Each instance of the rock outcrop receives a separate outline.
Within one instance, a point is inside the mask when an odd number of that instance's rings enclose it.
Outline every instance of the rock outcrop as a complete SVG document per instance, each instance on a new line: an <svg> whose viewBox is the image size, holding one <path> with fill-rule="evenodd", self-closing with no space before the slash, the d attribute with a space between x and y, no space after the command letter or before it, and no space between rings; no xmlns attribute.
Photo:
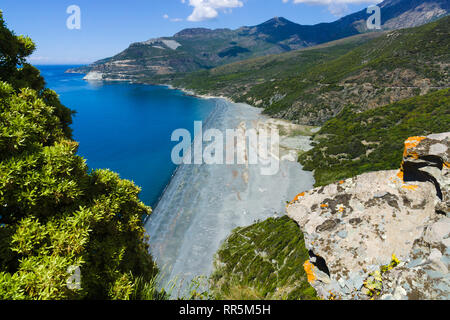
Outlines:
<svg viewBox="0 0 450 320"><path fill-rule="evenodd" d="M311 284L322 298L355 299L450 299L450 278L448 274L450 253L449 249L450 241L449 195L450 173L449 166L450 132L426 137L414 137L406 140L404 158L400 171L385 171L369 173L307 192L299 195L288 205L287 214L298 223L305 237L305 243L311 258L304 266Z"/></svg>

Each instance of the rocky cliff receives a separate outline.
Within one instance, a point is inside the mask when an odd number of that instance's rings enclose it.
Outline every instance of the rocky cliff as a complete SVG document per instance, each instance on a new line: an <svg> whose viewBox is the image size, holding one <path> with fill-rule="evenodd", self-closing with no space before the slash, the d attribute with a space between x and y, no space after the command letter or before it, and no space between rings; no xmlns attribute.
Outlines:
<svg viewBox="0 0 450 320"><path fill-rule="evenodd" d="M412 137L405 142L404 159L400 170L373 172L342 181L298 195L287 207L288 216L297 222L303 232L306 247L309 251L310 259L303 265L309 281L320 297L331 299L450 299L450 278L448 274L450 251L450 170L450 132L422 137Z"/></svg>

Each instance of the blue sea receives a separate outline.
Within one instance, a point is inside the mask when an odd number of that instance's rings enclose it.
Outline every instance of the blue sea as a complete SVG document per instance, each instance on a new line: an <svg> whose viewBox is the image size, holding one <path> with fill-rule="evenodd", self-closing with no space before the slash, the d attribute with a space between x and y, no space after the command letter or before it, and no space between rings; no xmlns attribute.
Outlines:
<svg viewBox="0 0 450 320"><path fill-rule="evenodd" d="M47 87L57 92L64 105L77 112L73 119L74 139L80 143L79 154L87 160L88 166L92 169L106 168L119 173L121 177L133 181L142 188L141 200L149 206L155 206L162 193L169 182L176 167L171 160L171 152L176 143L171 141L172 132L181 127L193 132L194 121L205 120L217 105L214 99L208 100L187 96L182 92L161 86L121 83L88 82L83 80L84 75L65 73L66 70L75 66L38 66L46 81Z"/></svg>

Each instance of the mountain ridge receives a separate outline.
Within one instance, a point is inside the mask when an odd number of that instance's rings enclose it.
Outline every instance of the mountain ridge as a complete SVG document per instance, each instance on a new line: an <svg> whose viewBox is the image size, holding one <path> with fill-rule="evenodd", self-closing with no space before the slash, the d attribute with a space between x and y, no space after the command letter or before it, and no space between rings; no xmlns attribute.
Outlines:
<svg viewBox="0 0 450 320"><path fill-rule="evenodd" d="M242 102L264 108L266 114L308 125L320 125L340 112L347 105L358 105L359 110L371 109L418 95L423 95L433 90L448 88L449 48L449 17L444 17L437 21L418 27L373 34L371 33L336 41L333 46L327 45L285 53L275 56L263 57L236 63L206 71L201 71L186 75L174 80L173 85L204 94L229 97L237 102ZM363 36L378 36L373 39L364 39Z"/></svg>
<svg viewBox="0 0 450 320"><path fill-rule="evenodd" d="M282 53L313 46L367 32L366 19L370 16L365 9L329 23L321 23L314 25L301 25L281 17L275 17L255 26L245 26L235 30L224 29L191 28L182 30L171 37L164 37L131 44L126 50L112 57L100 60L88 66L69 70L69 72L87 73L93 71L101 73L104 80L140 81L144 78L153 78L154 82L170 79L171 75L209 69L219 66L256 57ZM382 23L387 29L392 28L410 27L414 22L414 16L420 16L416 24L422 24L449 13L449 5L447 0L427 0L423 1L409 0L386 0L380 4ZM397 21L395 17L401 17L401 21Z"/></svg>

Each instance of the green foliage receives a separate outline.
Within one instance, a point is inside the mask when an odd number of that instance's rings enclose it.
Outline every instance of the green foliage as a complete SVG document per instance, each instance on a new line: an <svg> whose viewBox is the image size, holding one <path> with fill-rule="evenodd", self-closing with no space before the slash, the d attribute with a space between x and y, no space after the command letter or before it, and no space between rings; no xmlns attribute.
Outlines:
<svg viewBox="0 0 450 320"><path fill-rule="evenodd" d="M316 144L314 148L300 156L300 161L304 166L306 170L315 171L316 186L323 186L339 180L349 178L366 172L396 169L400 167L404 147L403 143L408 137L449 131L450 125L450 89L444 89L430 94L409 99L364 112L357 112L351 107L347 107L336 117L325 123L321 130L316 136Z"/></svg>
<svg viewBox="0 0 450 320"><path fill-rule="evenodd" d="M141 277L136 277L134 281L132 289L133 289L131 294L128 298L131 300L165 300L169 298L169 296L164 290L158 291L157 281L160 277L154 277L149 281Z"/></svg>
<svg viewBox="0 0 450 320"><path fill-rule="evenodd" d="M315 290L309 285L303 265L309 258L308 251L305 247L303 236L296 223L286 216L276 219L272 218L245 228L235 229L218 252L215 263L215 270L211 278L211 289L214 296L220 299L279 299L302 300L316 299Z"/></svg>
<svg viewBox="0 0 450 320"><path fill-rule="evenodd" d="M368 292L368 296L372 297L376 295L378 297L381 293L383 288L382 281L382 276L379 270L377 270L371 273L370 272L369 278L364 282L364 286Z"/></svg>
<svg viewBox="0 0 450 320"><path fill-rule="evenodd" d="M26 88L20 90L19 94L14 94L13 88L8 84L4 82L0 82L0 122L2 125L0 128L0 160L4 160L12 156L25 152L29 152L41 146L46 146L54 144L57 140L62 139L64 136L60 126L59 118L54 115L54 109L43 102L34 90Z"/></svg>
<svg viewBox="0 0 450 320"><path fill-rule="evenodd" d="M61 141L52 146L44 147L37 151L10 158L0 163L0 192L1 222L0 237L2 242L1 270L10 273L18 279L21 291L30 299L94 298L98 299L113 298L125 299L132 291L133 275L144 277L148 282L154 277L157 270L149 254L142 224L142 217L151 211L139 201L138 196L140 190L128 181L119 179L118 175L106 170L99 170L89 174L83 159L75 155L77 144L69 141ZM82 291L72 292L66 288L66 282L69 276L67 269L71 265L80 266L82 273ZM9 283L0 283L0 297L12 293L1 289Z"/></svg>
<svg viewBox="0 0 450 320"><path fill-rule="evenodd" d="M72 111L63 106L55 92L44 88L38 70L24 63L25 59L35 48L30 38L16 36L6 28L0 14L0 299L117 299L164 298L156 289L155 279L158 271L150 255L142 218L152 211L138 199L140 189L129 181L120 179L117 174L106 170L89 171L83 159L76 155L78 144L70 139L71 133L69 126L72 120ZM81 271L81 287L77 289L69 288L67 282L73 275L68 269L78 267Z"/></svg>

